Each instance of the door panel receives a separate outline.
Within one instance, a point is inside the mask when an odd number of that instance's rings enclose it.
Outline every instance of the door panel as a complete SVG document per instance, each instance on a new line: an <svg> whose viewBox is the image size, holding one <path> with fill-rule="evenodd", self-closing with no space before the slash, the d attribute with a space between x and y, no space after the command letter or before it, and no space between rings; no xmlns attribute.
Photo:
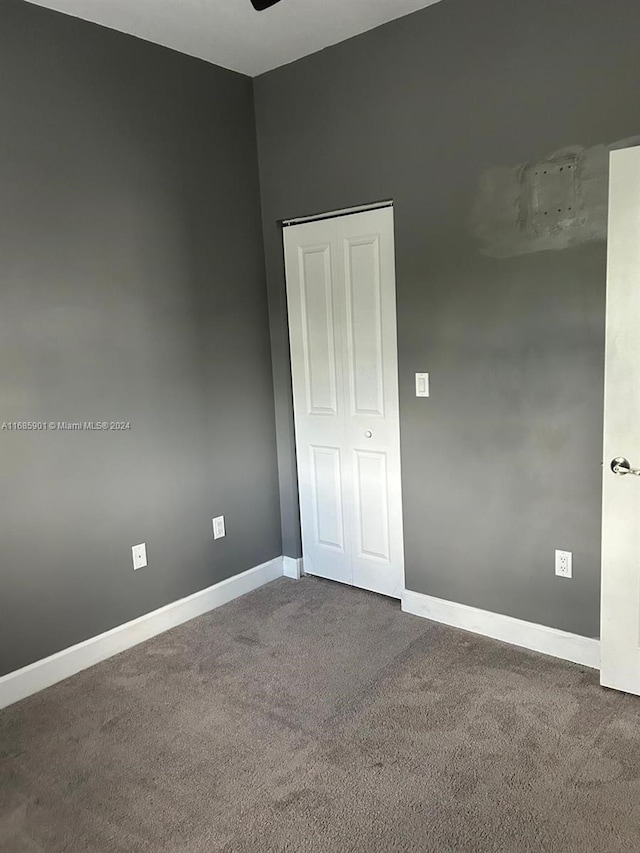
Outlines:
<svg viewBox="0 0 640 853"><path fill-rule="evenodd" d="M349 533L345 520L343 399L342 384L342 349L335 345L341 334L337 326L339 316L334 305L334 268L330 235L304 229L295 240L286 242L287 280L292 283L288 290L288 302L301 522L306 572L350 584L352 580Z"/></svg>
<svg viewBox="0 0 640 853"><path fill-rule="evenodd" d="M384 414L384 386L382 348L381 307L379 256L379 239L375 236L357 240L347 240L345 247L345 276L350 387L353 414L379 416Z"/></svg>
<svg viewBox="0 0 640 853"><path fill-rule="evenodd" d="M396 309L393 220L393 210L389 208L368 214L360 214L361 220L349 224L340 248L345 279L345 323L350 334L343 336L343 360L354 378L345 385L345 394L349 396L345 417L347 445L357 456L360 468L353 467L352 499L348 507L351 530L360 537L362 548L354 544L352 559L354 584L373 591L399 598L404 586L404 570L398 398ZM380 526L379 532L374 536L374 523Z"/></svg>
<svg viewBox="0 0 640 853"><path fill-rule="evenodd" d="M286 227L284 234L298 471L304 563L305 571L399 598L404 586L399 430L393 214L391 207Z"/></svg>
<svg viewBox="0 0 640 853"><path fill-rule="evenodd" d="M317 544L338 549L344 551L343 505L342 496L342 480L339 448L312 446L311 451L312 457L313 485L312 489L315 513L315 536Z"/></svg>
<svg viewBox="0 0 640 853"><path fill-rule="evenodd" d="M357 556L363 558L375 558L389 562L389 529L387 467L386 454L377 452L355 451L355 484L356 512L358 519Z"/></svg>
<svg viewBox="0 0 640 853"><path fill-rule="evenodd" d="M640 146L611 152L610 172L605 371L605 382L601 633L601 683L605 686L640 695ZM616 474L611 469L612 460L623 456L638 473Z"/></svg>
<svg viewBox="0 0 640 853"><path fill-rule="evenodd" d="M335 340L332 301L332 286L330 252L329 245L317 247L300 248L299 257L300 268L303 347L305 365L307 408L308 414L336 414Z"/></svg>

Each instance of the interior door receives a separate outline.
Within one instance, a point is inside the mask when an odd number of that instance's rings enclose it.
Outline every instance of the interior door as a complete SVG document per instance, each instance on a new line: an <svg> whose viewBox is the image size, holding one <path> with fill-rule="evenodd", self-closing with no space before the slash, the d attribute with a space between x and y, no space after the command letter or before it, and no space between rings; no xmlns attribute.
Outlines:
<svg viewBox="0 0 640 853"><path fill-rule="evenodd" d="M602 597L601 608L601 683L605 686L640 695L640 146L611 152L610 171L606 328L603 494Z"/></svg>
<svg viewBox="0 0 640 853"><path fill-rule="evenodd" d="M400 598L404 584L398 397L393 210L388 207L287 226L284 231L285 255L303 551L305 572Z"/></svg>

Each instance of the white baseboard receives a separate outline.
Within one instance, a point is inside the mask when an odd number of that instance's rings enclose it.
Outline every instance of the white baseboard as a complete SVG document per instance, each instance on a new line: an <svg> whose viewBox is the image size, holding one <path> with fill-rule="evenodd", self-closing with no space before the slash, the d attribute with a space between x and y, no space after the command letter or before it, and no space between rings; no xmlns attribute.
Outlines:
<svg viewBox="0 0 640 853"><path fill-rule="evenodd" d="M303 572L303 558L278 557L196 593L27 666L0 678L0 708L10 705L157 635L227 603L280 577L300 578ZM402 597L402 611L596 669L600 667L600 641L574 634L406 590Z"/></svg>
<svg viewBox="0 0 640 853"><path fill-rule="evenodd" d="M587 638L560 630L437 598L411 591L405 590L402 599L402 610L408 613L538 652L596 669L600 668L600 640Z"/></svg>
<svg viewBox="0 0 640 853"><path fill-rule="evenodd" d="M303 572L303 558L293 558L285 556L283 558L283 572L284 576L294 579L301 579Z"/></svg>
<svg viewBox="0 0 640 853"><path fill-rule="evenodd" d="M91 666L157 635L214 609L283 576L283 557L278 557L269 561L108 631L6 675L0 678L0 708L10 705Z"/></svg>

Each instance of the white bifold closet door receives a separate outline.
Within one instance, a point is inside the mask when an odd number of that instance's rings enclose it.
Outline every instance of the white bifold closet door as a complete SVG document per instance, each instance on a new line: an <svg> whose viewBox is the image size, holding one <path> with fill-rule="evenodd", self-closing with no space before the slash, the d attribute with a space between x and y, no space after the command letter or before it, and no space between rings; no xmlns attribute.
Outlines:
<svg viewBox="0 0 640 853"><path fill-rule="evenodd" d="M393 208L387 207L287 226L284 235L297 457L304 564L305 572L395 597L400 599L404 584L398 393Z"/></svg>

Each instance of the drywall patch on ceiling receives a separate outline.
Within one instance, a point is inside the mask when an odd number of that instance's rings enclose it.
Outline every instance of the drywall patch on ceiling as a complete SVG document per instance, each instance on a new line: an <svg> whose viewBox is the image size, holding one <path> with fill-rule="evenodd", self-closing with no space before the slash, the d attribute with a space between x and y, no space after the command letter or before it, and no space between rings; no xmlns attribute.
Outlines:
<svg viewBox="0 0 640 853"><path fill-rule="evenodd" d="M440 0L283 0L265 11L255 12L249 0L26 0L33 3L124 32L253 77L433 4Z"/></svg>
<svg viewBox="0 0 640 853"><path fill-rule="evenodd" d="M634 137L606 145L602 144L586 149L580 146L568 147L555 152L543 161L512 166L491 167L482 174L471 218L472 228L484 254L492 257L503 258L546 250L559 250L594 240L605 240L607 235L609 154L612 150L640 144L640 137Z"/></svg>

